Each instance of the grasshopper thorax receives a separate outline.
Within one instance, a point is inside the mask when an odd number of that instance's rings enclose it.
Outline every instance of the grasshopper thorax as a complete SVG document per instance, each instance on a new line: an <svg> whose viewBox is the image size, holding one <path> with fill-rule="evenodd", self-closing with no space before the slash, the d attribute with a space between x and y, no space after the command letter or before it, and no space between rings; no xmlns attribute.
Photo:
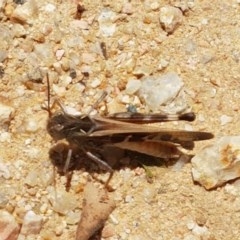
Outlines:
<svg viewBox="0 0 240 240"><path fill-rule="evenodd" d="M47 130L50 135L55 141L63 139L65 139L70 142L74 139L79 138L79 139L89 134L94 130L95 130L97 126L90 116L85 116L79 115L77 116L68 114L61 111L52 115L49 119L47 125Z"/></svg>

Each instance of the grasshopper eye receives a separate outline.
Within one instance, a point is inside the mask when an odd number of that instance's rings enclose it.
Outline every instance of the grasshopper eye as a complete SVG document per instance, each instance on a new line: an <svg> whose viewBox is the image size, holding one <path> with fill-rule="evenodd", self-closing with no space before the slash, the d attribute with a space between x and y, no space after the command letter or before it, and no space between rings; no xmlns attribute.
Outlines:
<svg viewBox="0 0 240 240"><path fill-rule="evenodd" d="M54 128L56 131L60 131L65 127L61 124L56 124L54 127Z"/></svg>

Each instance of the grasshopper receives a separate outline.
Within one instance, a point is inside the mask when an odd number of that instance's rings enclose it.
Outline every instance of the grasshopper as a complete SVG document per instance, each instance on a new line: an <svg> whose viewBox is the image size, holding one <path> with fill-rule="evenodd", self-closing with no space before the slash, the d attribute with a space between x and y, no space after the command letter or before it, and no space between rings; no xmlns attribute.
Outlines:
<svg viewBox="0 0 240 240"><path fill-rule="evenodd" d="M181 148L190 149L194 148L194 141L198 141L210 139L214 137L213 133L207 132L166 129L148 125L148 123L152 123L172 121L194 121L196 116L193 112L178 114L146 114L126 112L121 112L106 116L101 116L81 115L77 116L67 113L62 103L58 99L54 102L60 106L61 110L52 114L50 104L50 85L48 79L48 106L49 118L47 124L47 130L51 137L56 141L65 139L69 145L61 145L65 153L60 157L56 157L57 151L54 147L50 151L50 157L58 170L65 173L77 169L78 159L82 159L86 157L97 163L101 169L111 172L106 184L108 184L113 174L113 169L103 158L102 151L105 146L111 146L122 149L152 156L157 158L168 159L178 158L185 153L181 152ZM65 157L64 165L61 160L62 157Z"/></svg>

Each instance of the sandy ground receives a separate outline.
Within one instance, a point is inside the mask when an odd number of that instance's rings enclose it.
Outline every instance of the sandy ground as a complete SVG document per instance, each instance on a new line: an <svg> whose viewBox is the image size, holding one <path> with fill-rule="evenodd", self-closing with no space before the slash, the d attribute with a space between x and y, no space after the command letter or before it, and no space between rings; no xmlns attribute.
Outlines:
<svg viewBox="0 0 240 240"><path fill-rule="evenodd" d="M76 2L66 1L47 1L39 0L36 9L31 2L29 15L19 23L19 18L13 15L16 4L10 1L2 8L0 26L2 34L1 39L1 59L7 51L7 58L3 57L1 65L0 99L3 104L13 109L10 124L4 124L1 133L0 159L7 175L3 175L0 179L1 208L11 212L20 223L25 213L30 210L43 217L43 223L39 235L26 236L26 239L73 239L81 210L82 190L88 178L88 173L82 170L75 173L69 193L65 193L65 177L57 177L58 206L54 205L54 190L52 166L49 160L48 152L53 143L46 130L47 112L42 109L47 99L45 78L38 83L39 70L49 73L51 84L54 84L52 94L61 98L65 105L86 112L99 96L104 88L110 93L106 100L101 103L97 111L104 113L126 109L123 93L127 80L137 76L137 70L145 74L163 74L169 72L175 72L183 79L188 103L197 115L197 119L192 125L193 129L213 132L217 138L226 135L238 135L240 127L239 116L239 101L240 79L239 65L240 55L240 6L236 0L212 1L119 1L80 1L86 10L76 17ZM148 183L144 171L140 168L131 169L126 168L115 172L112 183L117 188L114 192L117 206L107 223L104 230L103 239L115 240L119 239L194 240L238 240L240 235L240 205L239 184L234 182L208 192L202 187L193 183L191 173L191 164L187 163L181 170L176 171L163 167L151 167L154 177L153 183ZM161 27L159 21L159 10L166 5L185 6L183 20L172 34L167 35ZM111 36L103 36L99 31L98 17L105 7L115 13L116 32ZM107 61L97 47L102 42L106 43ZM220 118L224 115L232 117L231 122L223 125ZM69 80L70 69L76 70L77 78ZM212 141L198 143L195 151ZM179 123L177 127L184 128L186 123ZM144 106L140 102L138 107L144 110ZM231 191L233 185L238 192ZM105 179L108 174L100 174ZM84 72L90 72L88 77Z"/></svg>

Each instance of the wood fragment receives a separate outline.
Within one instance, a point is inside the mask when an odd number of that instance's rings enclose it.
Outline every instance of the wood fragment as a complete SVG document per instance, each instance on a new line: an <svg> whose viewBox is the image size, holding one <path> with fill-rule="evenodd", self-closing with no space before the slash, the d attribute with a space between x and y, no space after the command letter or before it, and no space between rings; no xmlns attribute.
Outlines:
<svg viewBox="0 0 240 240"><path fill-rule="evenodd" d="M98 189L94 184L90 182L85 187L84 191L83 206L83 210L81 216L81 218L78 225L76 236L76 240L87 240L93 235L100 229L104 226L105 221L107 220L109 216L115 208L115 203L111 194L105 189Z"/></svg>

